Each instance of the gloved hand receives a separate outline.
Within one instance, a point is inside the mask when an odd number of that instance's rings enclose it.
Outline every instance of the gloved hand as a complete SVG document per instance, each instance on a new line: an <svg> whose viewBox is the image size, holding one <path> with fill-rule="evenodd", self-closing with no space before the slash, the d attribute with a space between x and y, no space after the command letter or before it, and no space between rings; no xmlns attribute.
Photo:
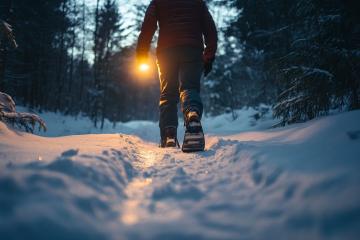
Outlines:
<svg viewBox="0 0 360 240"><path fill-rule="evenodd" d="M148 62L149 57L148 53L143 51L140 51L136 53L136 63L139 64Z"/></svg>
<svg viewBox="0 0 360 240"><path fill-rule="evenodd" d="M205 77L211 72L213 63L214 61L214 59L208 59L210 60L205 60L204 63L204 75Z"/></svg>

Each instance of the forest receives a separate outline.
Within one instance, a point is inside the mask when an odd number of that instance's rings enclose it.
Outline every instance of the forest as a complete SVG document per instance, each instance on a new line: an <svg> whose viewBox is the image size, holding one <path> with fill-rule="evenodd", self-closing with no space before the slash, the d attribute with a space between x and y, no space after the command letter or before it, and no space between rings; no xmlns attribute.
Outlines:
<svg viewBox="0 0 360 240"><path fill-rule="evenodd" d="M212 74L202 80L202 97L204 101L206 115L214 116L226 112L237 118L235 110L245 107L271 106L274 116L279 119L279 125L301 122L336 111L348 111L360 108L360 18L357 1L345 0L296 0L207 0L207 4L217 24L219 39L219 47ZM154 71L144 79L134 74L133 68L137 39L145 11L150 1L96 0L47 0L37 1L15 0L2 0L0 4L0 18L3 24L7 23L12 26L17 47L2 33L1 37L0 64L0 91L11 95L18 105L27 106L35 112L50 111L74 116L80 114L90 117L96 127L102 127L105 119L115 122L139 119L158 120L159 83L156 70L155 55L156 36L153 41Z"/></svg>
<svg viewBox="0 0 360 240"><path fill-rule="evenodd" d="M46 239L133 240L256 240L272 239L343 240L358 240L360 235L360 12L359 3L354 0L0 0L0 240ZM162 28L151 38L157 25Z"/></svg>

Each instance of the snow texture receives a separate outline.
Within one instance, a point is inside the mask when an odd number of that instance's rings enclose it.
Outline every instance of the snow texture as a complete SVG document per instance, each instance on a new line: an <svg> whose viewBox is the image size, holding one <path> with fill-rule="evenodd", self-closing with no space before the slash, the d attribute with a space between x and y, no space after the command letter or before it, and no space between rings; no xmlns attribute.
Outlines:
<svg viewBox="0 0 360 240"><path fill-rule="evenodd" d="M360 142L360 111L354 111L277 129L264 129L273 124L269 119L258 124L248 123L251 110L238 111L239 119L232 123L228 115L204 120L207 137L206 152L186 154L177 149L161 149L157 147L158 130L155 123L139 122L118 125L116 129L104 129L110 132L122 131L112 134L96 134L49 137L38 136L16 131L0 122L0 239L237 239L358 239L360 232L360 194L359 190ZM52 130L49 122L49 134L64 133L62 125L73 126L77 121L57 124L58 129ZM56 115L48 113L41 116L46 119ZM79 118L78 131L85 120ZM68 127L69 134L75 129Z"/></svg>

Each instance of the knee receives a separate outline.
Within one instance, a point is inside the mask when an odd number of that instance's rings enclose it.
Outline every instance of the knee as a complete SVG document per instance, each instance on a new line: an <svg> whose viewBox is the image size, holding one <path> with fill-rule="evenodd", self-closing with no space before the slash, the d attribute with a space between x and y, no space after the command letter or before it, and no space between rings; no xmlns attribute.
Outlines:
<svg viewBox="0 0 360 240"><path fill-rule="evenodd" d="M187 90L182 90L180 94L180 98L181 98L183 102L186 101L199 101L200 97L200 93L198 89L185 89Z"/></svg>
<svg viewBox="0 0 360 240"><path fill-rule="evenodd" d="M159 105L161 106L166 105L170 105L174 104L176 105L179 101L179 97L178 93L162 93L160 96L160 100Z"/></svg>

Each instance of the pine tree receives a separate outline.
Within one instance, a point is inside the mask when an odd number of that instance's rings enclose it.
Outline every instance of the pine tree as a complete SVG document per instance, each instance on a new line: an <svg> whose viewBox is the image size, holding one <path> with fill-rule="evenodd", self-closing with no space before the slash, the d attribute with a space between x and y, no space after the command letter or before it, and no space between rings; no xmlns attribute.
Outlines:
<svg viewBox="0 0 360 240"><path fill-rule="evenodd" d="M326 3L309 0L304 0L294 4L292 11L293 15L296 20L296 24L292 31L293 37L290 52L278 61L280 70L278 76L281 86L283 90L278 97L278 103L274 108L275 116L282 119L281 123L284 124L308 120L328 113L331 108L343 109L354 109L359 108L359 78L356 77L357 71L355 65L359 66L359 57L357 54L358 49L354 43L353 36L356 35L356 23L359 27L359 22L355 22L355 15L349 11L350 5L341 1L334 1Z"/></svg>
<svg viewBox="0 0 360 240"><path fill-rule="evenodd" d="M328 113L330 109L359 109L359 27L359 17L356 11L356 4L352 1L342 1L338 0L326 1L306 0L296 1L284 0L256 1L238 0L231 3L239 10L239 18L233 22L228 30L227 35L237 37L243 45L242 57L237 68L247 69L260 80L254 86L258 88L258 92L265 92L263 97L268 103L274 102L274 115L281 119L280 125L308 120ZM278 92L276 99L272 99L274 90ZM270 91L261 91L269 88ZM244 88L249 88L245 84ZM246 73L243 77L247 78Z"/></svg>
<svg viewBox="0 0 360 240"><path fill-rule="evenodd" d="M114 0L106 0L103 6L99 10L97 7L97 14L96 18L97 22L94 51L95 60L94 63L96 87L96 93L94 101L93 117L96 125L99 114L101 117L101 128L103 127L107 109L107 92L109 84L109 80L110 74L109 75L111 57L113 53L119 46L120 36L119 37L120 17L118 9L118 6Z"/></svg>

